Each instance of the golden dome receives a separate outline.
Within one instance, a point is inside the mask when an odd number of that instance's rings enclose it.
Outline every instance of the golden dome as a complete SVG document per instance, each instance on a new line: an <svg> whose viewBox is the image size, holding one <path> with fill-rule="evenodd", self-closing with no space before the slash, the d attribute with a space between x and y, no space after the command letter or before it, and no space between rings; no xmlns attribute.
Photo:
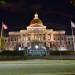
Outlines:
<svg viewBox="0 0 75 75"><path fill-rule="evenodd" d="M33 27L43 26L43 22L38 18L38 14L37 13L34 15L34 19L32 21L31 19L30 26Z"/></svg>

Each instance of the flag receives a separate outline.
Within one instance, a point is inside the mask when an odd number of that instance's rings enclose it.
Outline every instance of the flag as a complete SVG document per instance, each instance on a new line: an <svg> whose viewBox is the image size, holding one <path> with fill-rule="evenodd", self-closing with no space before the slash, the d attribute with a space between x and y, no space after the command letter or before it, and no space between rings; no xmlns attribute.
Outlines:
<svg viewBox="0 0 75 75"><path fill-rule="evenodd" d="M74 52L75 50L75 42L73 30L72 28L72 32L73 44ZM75 28L75 23L71 21L71 27L74 28Z"/></svg>
<svg viewBox="0 0 75 75"><path fill-rule="evenodd" d="M3 29L7 29L7 26L3 23L2 22L2 27Z"/></svg>
<svg viewBox="0 0 75 75"><path fill-rule="evenodd" d="M71 21L71 27L75 28L75 23Z"/></svg>

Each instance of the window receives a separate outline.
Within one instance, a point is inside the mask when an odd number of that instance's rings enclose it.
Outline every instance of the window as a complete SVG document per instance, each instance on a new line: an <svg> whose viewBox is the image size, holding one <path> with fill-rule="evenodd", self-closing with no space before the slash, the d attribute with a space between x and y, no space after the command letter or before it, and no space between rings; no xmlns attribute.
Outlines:
<svg viewBox="0 0 75 75"><path fill-rule="evenodd" d="M67 39L70 40L70 38Z"/></svg>
<svg viewBox="0 0 75 75"><path fill-rule="evenodd" d="M55 40L56 40L55 36L54 39Z"/></svg>
<svg viewBox="0 0 75 75"><path fill-rule="evenodd" d="M73 38L70 39L73 40Z"/></svg>
<svg viewBox="0 0 75 75"><path fill-rule="evenodd" d="M28 40L30 40L30 37L28 37Z"/></svg>
<svg viewBox="0 0 75 75"><path fill-rule="evenodd" d="M14 41L16 41L16 37L15 36Z"/></svg>
<svg viewBox="0 0 75 75"><path fill-rule="evenodd" d="M61 36L61 40L64 40L63 36L62 38Z"/></svg>
<svg viewBox="0 0 75 75"><path fill-rule="evenodd" d="M61 40L59 38L58 36L58 40Z"/></svg>
<svg viewBox="0 0 75 75"><path fill-rule="evenodd" d="M7 41L5 38L5 43Z"/></svg>
<svg viewBox="0 0 75 75"><path fill-rule="evenodd" d="M13 41L13 39L14 38L10 37L10 40Z"/></svg>
<svg viewBox="0 0 75 75"><path fill-rule="evenodd" d="M51 38L51 35L49 33L48 35L48 40L52 39Z"/></svg>
<svg viewBox="0 0 75 75"><path fill-rule="evenodd" d="M68 41L69 46L70 45L70 41Z"/></svg>
<svg viewBox="0 0 75 75"><path fill-rule="evenodd" d="M44 35L43 40L45 40L45 36Z"/></svg>

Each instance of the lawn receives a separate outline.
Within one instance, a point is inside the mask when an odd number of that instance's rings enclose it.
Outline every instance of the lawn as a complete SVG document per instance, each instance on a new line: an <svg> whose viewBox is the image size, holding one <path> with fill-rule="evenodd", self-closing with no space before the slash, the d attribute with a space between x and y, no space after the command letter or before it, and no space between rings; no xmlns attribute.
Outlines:
<svg viewBox="0 0 75 75"><path fill-rule="evenodd" d="M25 60L23 61L0 61L0 75L75 75L75 60Z"/></svg>

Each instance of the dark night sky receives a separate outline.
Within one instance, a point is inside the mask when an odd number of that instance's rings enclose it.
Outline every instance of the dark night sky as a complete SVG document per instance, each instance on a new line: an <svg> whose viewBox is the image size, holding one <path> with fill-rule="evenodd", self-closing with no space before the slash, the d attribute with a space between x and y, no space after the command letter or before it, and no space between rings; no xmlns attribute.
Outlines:
<svg viewBox="0 0 75 75"><path fill-rule="evenodd" d="M71 32L70 24L71 18L75 23L75 6L71 5L69 0L5 0L4 3L0 3L0 30L1 28L1 24L3 20L4 22L8 27L8 31L17 31L21 29L26 29L26 26L28 26L30 21L31 21L34 16L35 11L36 12L38 13L41 20L43 21L44 25L46 25L48 28L59 29L57 30L61 29L65 29L67 32L68 33L70 34Z"/></svg>

